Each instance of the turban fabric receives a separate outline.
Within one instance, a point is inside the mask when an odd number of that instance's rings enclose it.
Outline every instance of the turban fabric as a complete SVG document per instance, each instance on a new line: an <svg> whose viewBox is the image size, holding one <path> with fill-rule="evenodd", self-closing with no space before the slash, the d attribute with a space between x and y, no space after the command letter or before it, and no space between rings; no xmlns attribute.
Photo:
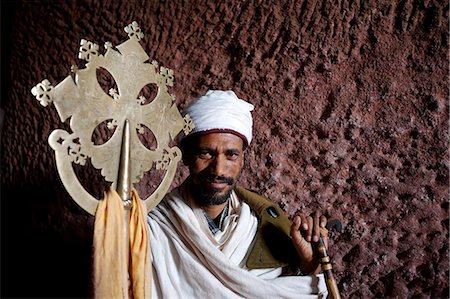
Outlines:
<svg viewBox="0 0 450 299"><path fill-rule="evenodd" d="M246 144L250 144L252 137L252 117L251 112L255 106L237 97L233 91L209 90L205 95L200 97L185 109L185 114L189 114L195 126L188 136L196 134L218 132L225 132L232 133L242 138Z"/></svg>

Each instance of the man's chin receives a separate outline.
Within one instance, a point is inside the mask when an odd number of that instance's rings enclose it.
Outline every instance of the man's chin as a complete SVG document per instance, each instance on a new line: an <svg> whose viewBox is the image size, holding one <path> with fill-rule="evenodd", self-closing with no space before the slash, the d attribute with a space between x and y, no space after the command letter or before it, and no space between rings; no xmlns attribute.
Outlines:
<svg viewBox="0 0 450 299"><path fill-rule="evenodd" d="M201 192L200 197L199 199L202 204L211 205L219 205L225 203L229 198L231 194L232 190L232 188L228 188L225 190L209 190L206 192Z"/></svg>

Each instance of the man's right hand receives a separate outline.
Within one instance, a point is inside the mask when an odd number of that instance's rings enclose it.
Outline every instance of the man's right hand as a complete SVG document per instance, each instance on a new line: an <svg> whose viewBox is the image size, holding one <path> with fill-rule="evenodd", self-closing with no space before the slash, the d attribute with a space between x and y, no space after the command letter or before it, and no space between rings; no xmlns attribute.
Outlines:
<svg viewBox="0 0 450 299"><path fill-rule="evenodd" d="M315 274L320 272L320 267L319 260L315 257L313 243L319 242L321 228L325 228L328 219L317 211L311 215L313 216L307 216L299 213L294 219L291 226L291 236L298 255L300 259L300 269L303 274ZM328 246L328 241L326 236L322 236L326 247Z"/></svg>

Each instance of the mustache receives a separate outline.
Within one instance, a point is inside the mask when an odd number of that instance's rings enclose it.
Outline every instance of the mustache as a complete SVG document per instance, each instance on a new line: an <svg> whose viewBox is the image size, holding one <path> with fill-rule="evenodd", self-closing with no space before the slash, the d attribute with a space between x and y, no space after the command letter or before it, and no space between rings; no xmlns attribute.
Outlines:
<svg viewBox="0 0 450 299"><path fill-rule="evenodd" d="M206 182L213 182L226 183L229 185L233 185L235 181L233 178L222 176L218 176L211 174L206 173L204 174L200 174L199 177L200 180Z"/></svg>

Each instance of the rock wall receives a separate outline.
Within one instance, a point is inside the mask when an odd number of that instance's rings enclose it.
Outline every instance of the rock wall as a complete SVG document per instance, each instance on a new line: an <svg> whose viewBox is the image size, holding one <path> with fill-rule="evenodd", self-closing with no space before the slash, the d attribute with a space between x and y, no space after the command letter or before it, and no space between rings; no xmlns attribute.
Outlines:
<svg viewBox="0 0 450 299"><path fill-rule="evenodd" d="M257 190L280 204L290 217L299 212L308 213L317 209L342 221L344 227L341 233L333 232L330 249L343 298L447 298L449 294L448 118L448 3L444 1L385 0L379 1L184 1L36 1L2 2L2 122L1 149L2 297L91 297L91 253L93 219L71 200L58 178L53 151L46 142L50 132L69 125L61 123L54 107L42 108L30 93L32 87L46 77L55 84L66 77L72 65L80 65L77 55L80 39L84 38L102 44L107 41L117 44L127 39L123 28L136 19L146 35L142 44L148 55L175 72L175 83L171 91L175 95L180 109L196 97L211 89L231 89L254 105L254 141L246 153L246 165L239 183ZM98 197L106 187L98 171L77 169L80 180ZM152 181L147 176L137 187L142 193L151 192ZM182 165L174 186L187 175Z"/></svg>

